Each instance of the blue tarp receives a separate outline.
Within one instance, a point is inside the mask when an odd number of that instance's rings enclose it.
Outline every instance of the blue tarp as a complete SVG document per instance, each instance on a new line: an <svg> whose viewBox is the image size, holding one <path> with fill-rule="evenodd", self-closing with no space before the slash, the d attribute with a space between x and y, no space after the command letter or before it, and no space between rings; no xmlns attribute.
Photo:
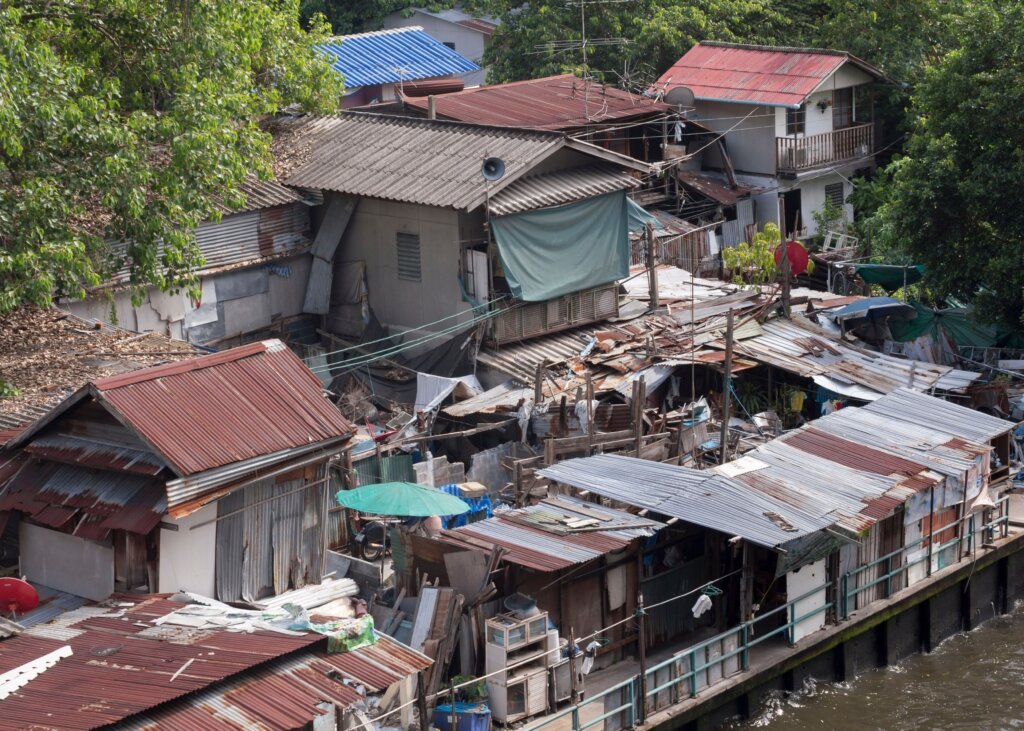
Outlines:
<svg viewBox="0 0 1024 731"><path fill-rule="evenodd" d="M630 259L629 236L629 210L624 192L616 192L565 206L541 209L492 219L491 225L504 273L513 297L526 302L539 302L611 282L628 276Z"/></svg>
<svg viewBox="0 0 1024 731"><path fill-rule="evenodd" d="M464 514L441 517L445 530L463 526L476 521L492 517L492 503L487 495L476 498L466 498L456 484L449 484L438 487L440 490L457 497L469 506L469 511Z"/></svg>

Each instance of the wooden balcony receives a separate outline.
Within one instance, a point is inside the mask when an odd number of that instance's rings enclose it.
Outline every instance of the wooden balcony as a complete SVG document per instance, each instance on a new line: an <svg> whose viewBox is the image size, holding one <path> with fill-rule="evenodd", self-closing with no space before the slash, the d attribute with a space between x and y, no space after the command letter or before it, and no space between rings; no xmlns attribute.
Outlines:
<svg viewBox="0 0 1024 731"><path fill-rule="evenodd" d="M493 320L494 326L491 336L492 343L497 344L519 341L586 324L603 321L618 314L618 284L614 282L591 289L575 292L544 302L525 303L516 301L504 302L498 305L502 311Z"/></svg>
<svg viewBox="0 0 1024 731"><path fill-rule="evenodd" d="M797 138L793 137L776 137L776 166L778 174L793 174L818 167L869 156L874 150L873 125L868 123L820 134Z"/></svg>

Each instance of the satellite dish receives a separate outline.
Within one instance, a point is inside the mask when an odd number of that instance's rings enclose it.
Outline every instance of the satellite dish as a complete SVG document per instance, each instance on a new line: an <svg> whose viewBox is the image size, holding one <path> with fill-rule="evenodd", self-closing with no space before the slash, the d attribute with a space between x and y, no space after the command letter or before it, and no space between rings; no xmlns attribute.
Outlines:
<svg viewBox="0 0 1024 731"><path fill-rule="evenodd" d="M5 612L15 615L27 612L37 607L39 603L39 597L34 587L26 581L16 578L0 578L0 612Z"/></svg>
<svg viewBox="0 0 1024 731"><path fill-rule="evenodd" d="M481 170L481 174L486 181L493 182L502 178L505 172L505 164L502 159L494 157L488 157L483 162Z"/></svg>
<svg viewBox="0 0 1024 731"><path fill-rule="evenodd" d="M667 93L664 98L664 102L670 105L681 107L693 107L695 97L691 89L684 86L676 86Z"/></svg>

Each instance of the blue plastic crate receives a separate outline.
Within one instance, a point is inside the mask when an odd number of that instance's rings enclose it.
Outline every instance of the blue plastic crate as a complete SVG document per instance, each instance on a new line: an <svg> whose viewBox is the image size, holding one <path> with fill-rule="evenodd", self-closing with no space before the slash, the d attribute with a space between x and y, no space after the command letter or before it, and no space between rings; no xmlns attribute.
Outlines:
<svg viewBox="0 0 1024 731"><path fill-rule="evenodd" d="M481 703L455 703L455 711L457 726L457 731L489 731L491 714L488 705ZM450 704L436 706L434 713L434 726L441 731L451 731L451 722L452 708Z"/></svg>

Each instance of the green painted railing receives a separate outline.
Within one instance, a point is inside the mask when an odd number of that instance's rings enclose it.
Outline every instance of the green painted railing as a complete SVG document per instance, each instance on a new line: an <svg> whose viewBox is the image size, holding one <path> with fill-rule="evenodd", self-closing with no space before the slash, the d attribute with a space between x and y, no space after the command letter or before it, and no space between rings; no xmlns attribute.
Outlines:
<svg viewBox="0 0 1024 731"><path fill-rule="evenodd" d="M1001 538L1008 536L1009 520L1009 496L999 499L991 510L998 511L998 517L978 527L976 523L977 514L962 515L956 522L939 527L917 541L880 557L843 574L840 580L839 604L841 618L848 618L853 610L858 595L881 584L885 585L885 598L892 595L893 579L903 575L909 575L909 571L920 564L930 562L935 555L962 542L966 543L965 553L970 554L973 550L975 537L981 533L983 542L992 540L998 531ZM909 551L926 547L938 536L956 528L958 536L940 544L933 544L931 552L915 559L904 562L902 557ZM863 574L884 564L886 570L882 575L862 583L858 581ZM930 564L927 575L931 574Z"/></svg>
<svg viewBox="0 0 1024 731"><path fill-rule="evenodd" d="M537 731L568 717L572 719L572 731L585 731L617 715L622 715L624 728L633 727L644 720L646 710L654 705L658 694L674 690L673 703L698 696L701 689L715 685L705 675L702 684L700 675L719 667L721 679L733 673L726 664L738 657L739 671L749 671L751 650L760 644L781 635L792 645L798 624L819 615L826 616L835 603L827 601L799 615L797 605L812 596L824 594L827 599L834 582L826 583L740 625L695 644L609 688L525 727L525 731ZM934 553L966 540L968 554L972 549L976 538L980 533L983 541L990 541L998 534L1005 538L1009 533L1009 497L1003 497L992 510L998 510L999 517L977 527L976 515L969 515L936 530L911 546L906 546L846 573L840 578L838 611L843 619L848 616L849 600L864 591L885 582L887 596L891 593L892 579L930 557L926 557L902 564L902 554L918 545L924 545L935 536L965 524L969 527L961 536L932 548ZM883 563L886 567L885 575L850 590L850 580ZM770 618L776 618L781 614L786 618L783 623L761 634L757 630ZM604 710L605 699L614 694L625 695L624 701L610 710ZM596 702L601 704L602 713L593 718L584 719L584 710ZM655 677L667 669L673 677L659 684ZM720 654L708 659L708 648L723 649ZM724 651L724 643L734 641L736 646ZM894 558L901 557L899 566L893 567ZM688 668L680 673L683 661Z"/></svg>

